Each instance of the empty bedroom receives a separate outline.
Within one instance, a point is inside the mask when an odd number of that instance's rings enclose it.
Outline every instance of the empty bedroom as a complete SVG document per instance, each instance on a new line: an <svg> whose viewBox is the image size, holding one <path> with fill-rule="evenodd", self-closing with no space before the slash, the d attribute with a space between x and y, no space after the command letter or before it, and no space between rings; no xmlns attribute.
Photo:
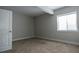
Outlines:
<svg viewBox="0 0 79 59"><path fill-rule="evenodd" d="M79 6L0 6L0 53L79 53Z"/></svg>

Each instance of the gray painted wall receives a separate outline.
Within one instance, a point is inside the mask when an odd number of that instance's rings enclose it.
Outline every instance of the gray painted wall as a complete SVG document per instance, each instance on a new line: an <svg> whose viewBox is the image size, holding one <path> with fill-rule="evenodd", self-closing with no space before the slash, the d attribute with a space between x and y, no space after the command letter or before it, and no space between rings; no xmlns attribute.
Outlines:
<svg viewBox="0 0 79 59"><path fill-rule="evenodd" d="M34 35L34 22L33 24L34 20L30 17L19 13L13 12L13 26L12 24L13 30L13 41L14 41L21 38L27 38L35 36Z"/></svg>
<svg viewBox="0 0 79 59"><path fill-rule="evenodd" d="M50 15L46 14L38 17L36 17L35 22L35 35L39 37L49 38L57 40L67 41L72 42L77 42L78 44L79 40L79 7L71 7L67 6L69 7L64 7L60 9L56 10L55 9L55 14L54 15ZM59 31L61 32L57 31L56 27L57 29L57 21L56 16L60 14L68 13L69 12L74 12L72 11L76 11L78 16L77 19L78 31L77 32L71 31L72 32L68 31L69 32L63 31Z"/></svg>

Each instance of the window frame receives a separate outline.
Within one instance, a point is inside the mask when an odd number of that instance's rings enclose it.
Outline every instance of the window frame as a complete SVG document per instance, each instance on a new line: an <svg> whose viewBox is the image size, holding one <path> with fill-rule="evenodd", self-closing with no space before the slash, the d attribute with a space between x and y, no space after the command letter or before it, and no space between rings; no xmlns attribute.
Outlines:
<svg viewBox="0 0 79 59"><path fill-rule="evenodd" d="M77 32L78 31L78 27L77 23L78 25L77 20L77 12L75 11L73 12L66 13L58 15L57 16L57 31L63 31L67 32L68 31L72 31ZM70 15L71 14L76 14L76 24L77 30L68 30L68 27L67 30L58 30L58 17L65 16L66 15Z"/></svg>

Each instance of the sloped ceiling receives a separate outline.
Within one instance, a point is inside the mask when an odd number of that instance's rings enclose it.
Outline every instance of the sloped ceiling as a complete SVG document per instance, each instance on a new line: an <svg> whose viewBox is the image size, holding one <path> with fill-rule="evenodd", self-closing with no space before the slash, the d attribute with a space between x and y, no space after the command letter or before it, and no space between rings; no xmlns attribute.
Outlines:
<svg viewBox="0 0 79 59"><path fill-rule="evenodd" d="M41 10L49 14L54 14L54 10L64 7L65 6L38 6Z"/></svg>
<svg viewBox="0 0 79 59"><path fill-rule="evenodd" d="M50 14L54 14L54 10L60 8L64 6L0 6L1 9L5 9L10 10L21 13L31 16L36 16L46 13Z"/></svg>

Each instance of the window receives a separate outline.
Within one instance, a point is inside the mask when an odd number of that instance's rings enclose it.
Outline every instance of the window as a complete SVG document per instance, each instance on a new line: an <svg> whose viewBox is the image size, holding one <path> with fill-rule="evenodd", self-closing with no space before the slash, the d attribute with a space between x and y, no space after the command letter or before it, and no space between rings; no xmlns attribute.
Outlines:
<svg viewBox="0 0 79 59"><path fill-rule="evenodd" d="M77 16L76 12L73 12L68 14L62 15L57 16L57 30L60 31L77 31Z"/></svg>

